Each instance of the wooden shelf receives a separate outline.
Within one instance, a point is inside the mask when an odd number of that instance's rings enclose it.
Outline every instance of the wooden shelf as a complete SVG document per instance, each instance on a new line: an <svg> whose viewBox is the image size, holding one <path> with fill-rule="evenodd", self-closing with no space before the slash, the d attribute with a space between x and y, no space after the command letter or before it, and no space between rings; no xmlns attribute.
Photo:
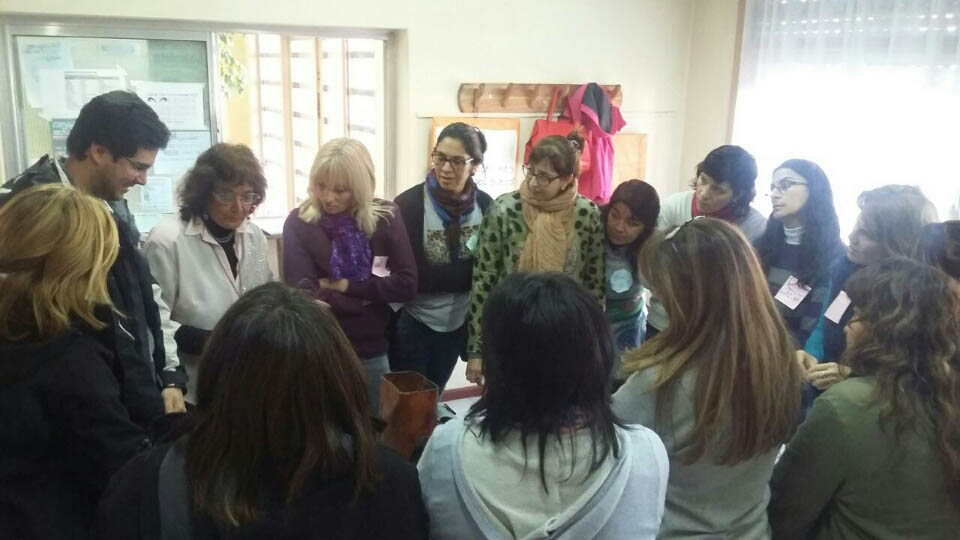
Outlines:
<svg viewBox="0 0 960 540"><path fill-rule="evenodd" d="M522 113L547 112L550 100L555 88L560 87L559 97L555 111L562 111L565 106L566 97L583 84L475 83L462 83L458 92L458 100L460 111L466 113ZM617 107L621 105L623 96L621 85L600 85L607 90L612 104Z"/></svg>

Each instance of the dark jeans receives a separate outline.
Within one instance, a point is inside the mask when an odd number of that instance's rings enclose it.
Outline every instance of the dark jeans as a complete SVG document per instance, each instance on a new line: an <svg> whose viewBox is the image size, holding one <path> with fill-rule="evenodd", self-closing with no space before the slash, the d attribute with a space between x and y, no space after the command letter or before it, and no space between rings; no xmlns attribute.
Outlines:
<svg viewBox="0 0 960 540"><path fill-rule="evenodd" d="M468 323L464 323L459 329L451 332L438 332L417 320L406 312L402 311L395 325L389 358L391 371L416 371L435 383L442 392L452 373L458 358L466 359Z"/></svg>

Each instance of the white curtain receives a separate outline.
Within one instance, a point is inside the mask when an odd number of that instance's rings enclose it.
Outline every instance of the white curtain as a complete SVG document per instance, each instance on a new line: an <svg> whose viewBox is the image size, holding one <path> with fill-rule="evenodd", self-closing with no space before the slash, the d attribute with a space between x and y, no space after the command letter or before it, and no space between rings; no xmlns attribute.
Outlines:
<svg viewBox="0 0 960 540"><path fill-rule="evenodd" d="M755 154L760 170L756 206L769 211L769 179L773 168L787 158L803 158L818 162L830 178L843 232L851 231L857 216L856 197L861 191L892 183L918 185L937 206L942 219L954 215L960 191L960 116L960 0L747 0L733 140Z"/></svg>

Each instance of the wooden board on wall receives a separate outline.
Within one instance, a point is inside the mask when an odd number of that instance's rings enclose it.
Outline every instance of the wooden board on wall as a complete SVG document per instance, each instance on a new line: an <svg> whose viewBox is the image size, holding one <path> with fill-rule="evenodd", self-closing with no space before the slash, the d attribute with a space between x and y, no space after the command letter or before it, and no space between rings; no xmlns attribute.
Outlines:
<svg viewBox="0 0 960 540"><path fill-rule="evenodd" d="M614 156L614 167L612 183L614 188L625 180L636 179L646 180L647 142L647 134L621 132L613 136Z"/></svg>
<svg viewBox="0 0 960 540"><path fill-rule="evenodd" d="M479 187L493 197L516 189L519 168L518 163L520 152L520 119L512 118L480 118L434 117L428 142L427 169L432 167L430 156L437 142L437 137L444 127L455 122L462 122L480 129L486 137L488 148L484 158L484 167L480 168L474 177Z"/></svg>

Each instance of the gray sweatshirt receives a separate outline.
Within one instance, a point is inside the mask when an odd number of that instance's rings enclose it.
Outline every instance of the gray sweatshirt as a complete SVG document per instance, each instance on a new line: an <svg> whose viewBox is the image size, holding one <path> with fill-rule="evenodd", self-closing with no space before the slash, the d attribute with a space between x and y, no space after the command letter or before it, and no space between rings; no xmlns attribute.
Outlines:
<svg viewBox="0 0 960 540"><path fill-rule="evenodd" d="M428 511L431 539L505 538L583 540L588 539L655 538L663 514L669 464L663 445L655 433L640 426L616 429L621 451L619 458L611 457L598 469L588 476L579 462L589 462L591 455L576 442L577 454L549 449L546 457L549 495L530 496L542 488L536 443L529 444L525 471L516 464L517 450L511 440L493 446L486 437L477 439L472 429L459 419L437 427L418 464L424 501ZM560 479L571 473L571 464L574 459L573 475L565 492ZM503 489L490 489L499 481ZM472 460L468 467L463 466L466 458Z"/></svg>

